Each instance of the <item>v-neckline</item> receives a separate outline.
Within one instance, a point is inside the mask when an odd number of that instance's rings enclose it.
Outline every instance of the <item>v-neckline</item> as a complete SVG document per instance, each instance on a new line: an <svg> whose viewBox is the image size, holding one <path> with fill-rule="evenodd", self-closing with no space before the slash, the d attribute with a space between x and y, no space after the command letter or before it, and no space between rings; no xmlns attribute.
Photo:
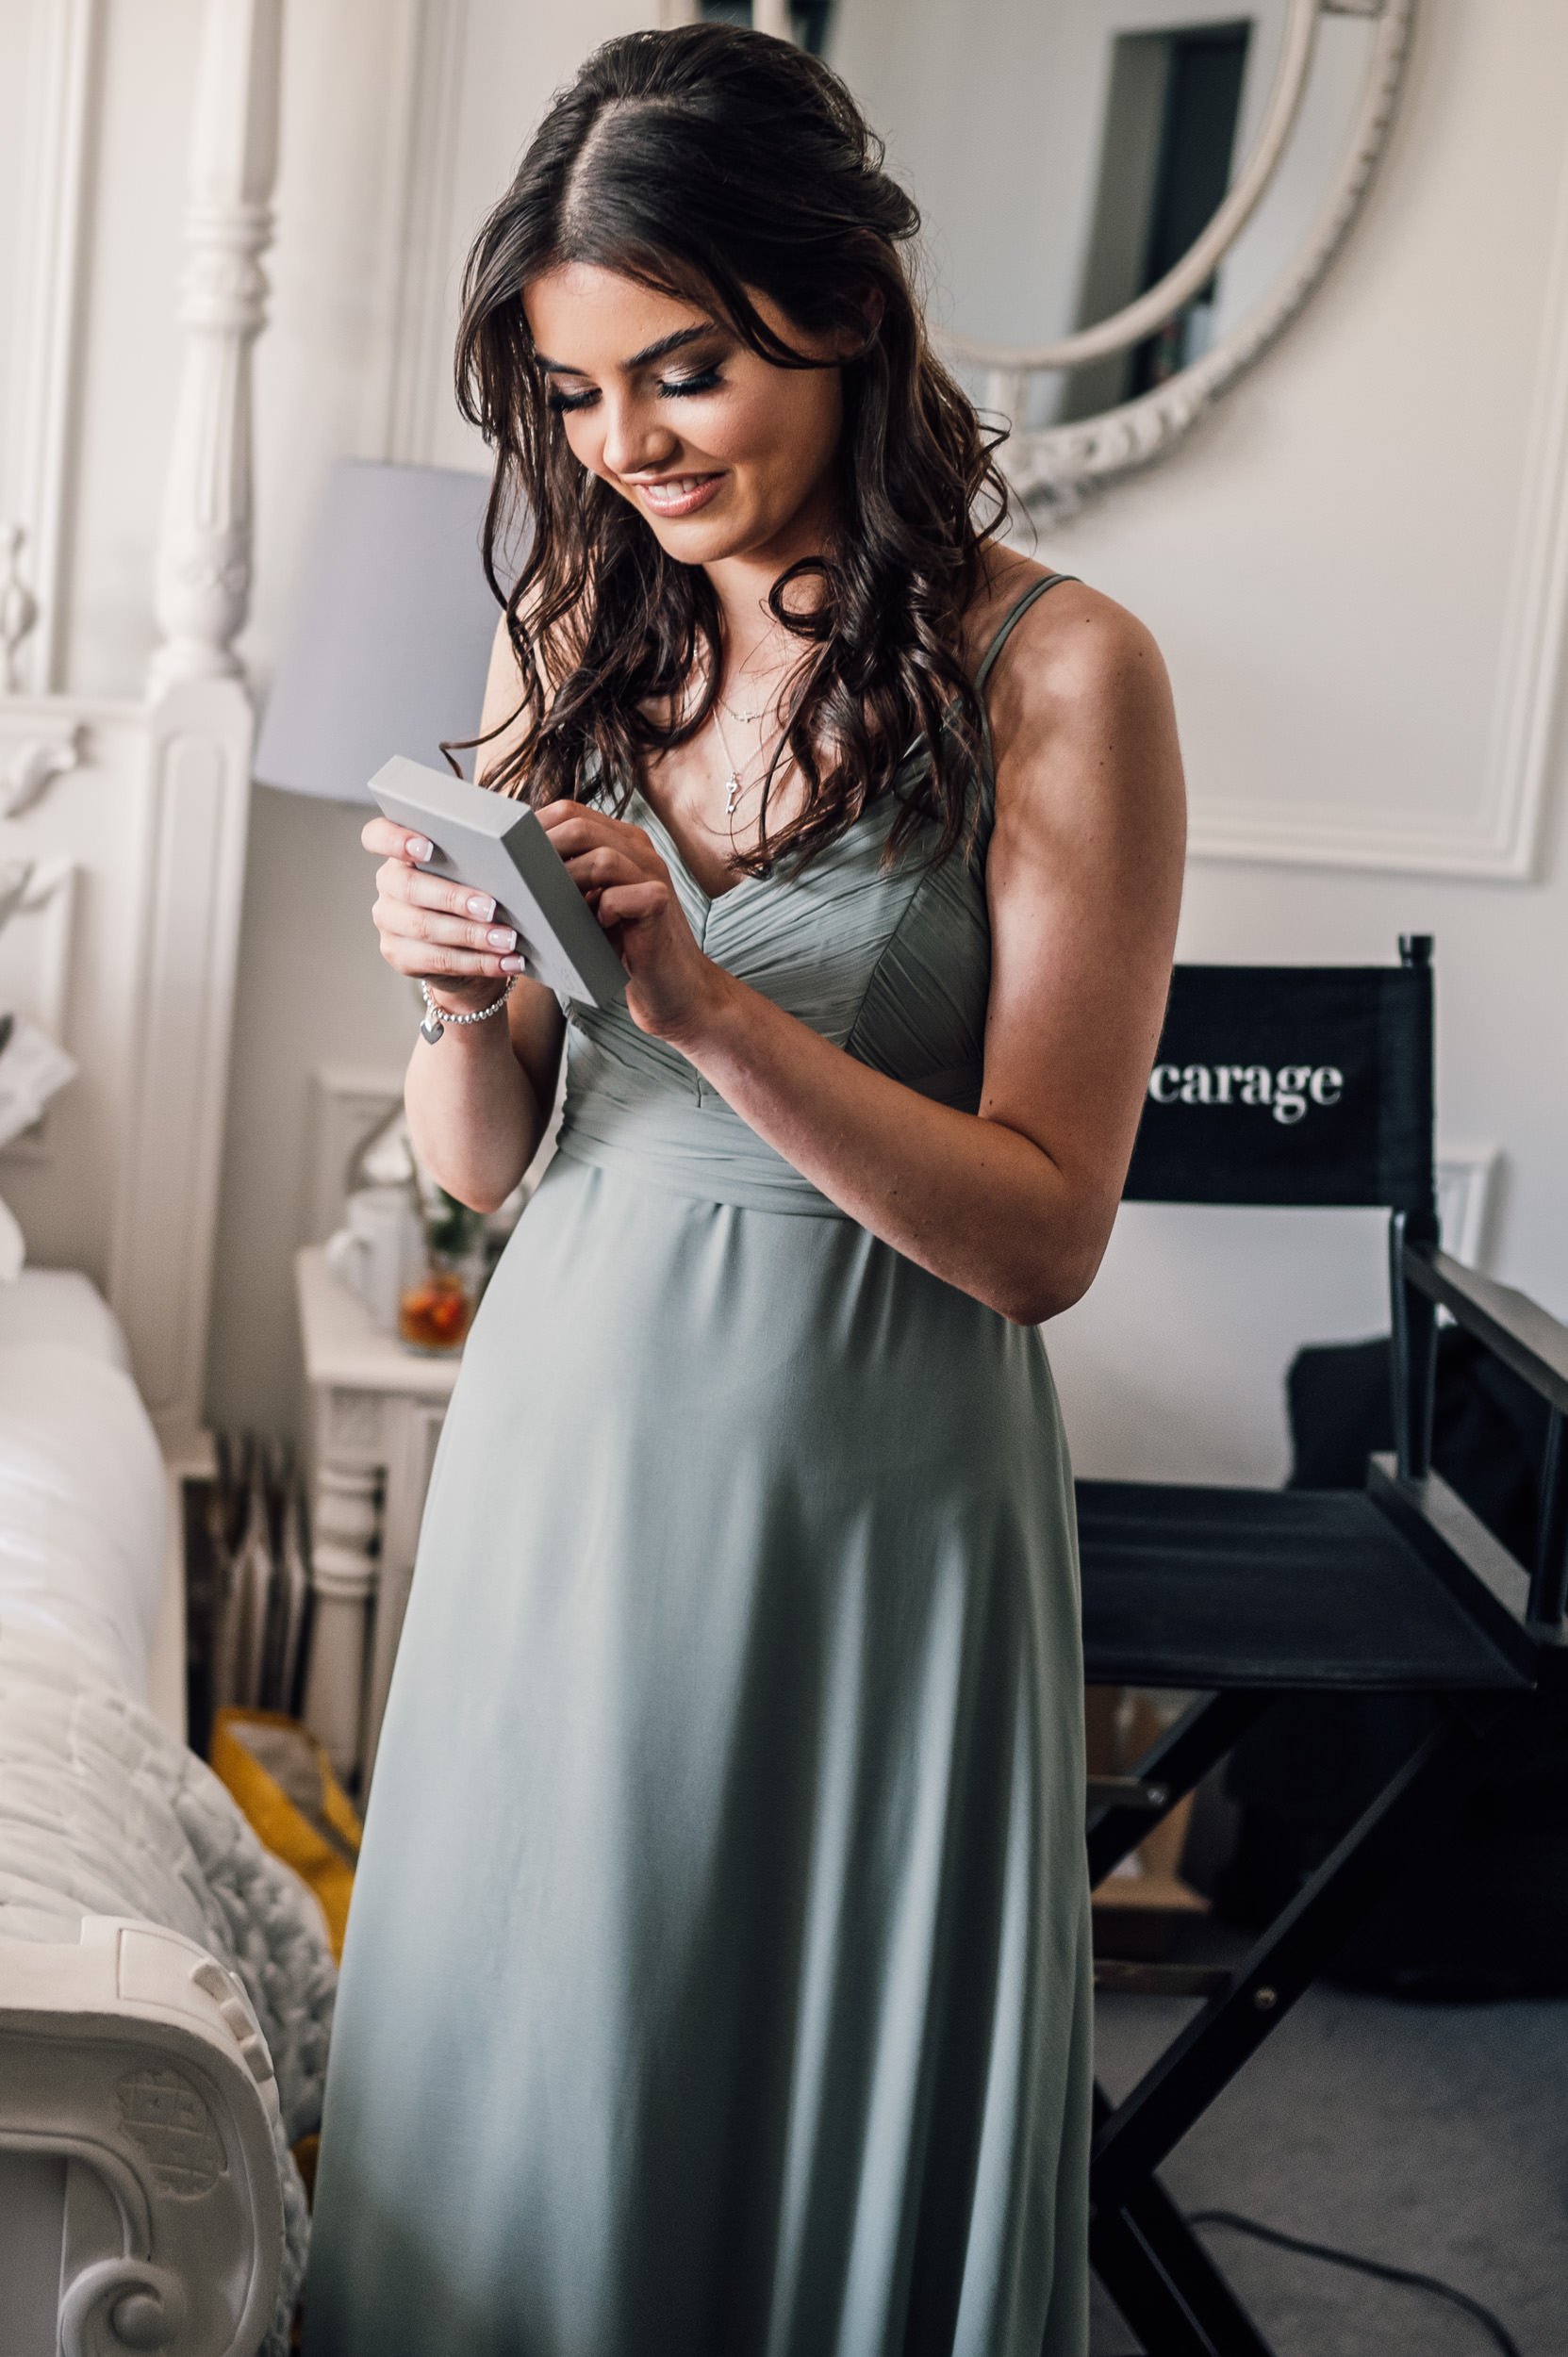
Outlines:
<svg viewBox="0 0 1568 2357"><path fill-rule="evenodd" d="M751 885L779 881L771 870L760 874L746 870L719 893L710 895L701 883L670 829L638 785L633 782L628 792L653 823L679 869L701 903L705 915ZM1016 622L1041 594L1074 577L1052 571L1034 583L1010 607L987 645L972 680L984 714L983 694L988 676L1002 647ZM834 842L845 840L883 806L892 789L864 806ZM930 745L919 741L908 749L894 776L901 775L912 762L930 755ZM990 748L988 732L977 784L982 796L994 781L990 776Z"/></svg>
<svg viewBox="0 0 1568 2357"><path fill-rule="evenodd" d="M656 829L668 855L707 911L731 898L748 884L770 881L768 876L743 870L734 882L717 894L709 894L699 881L671 830L637 784L630 788L631 795Z"/></svg>
<svg viewBox="0 0 1568 2357"><path fill-rule="evenodd" d="M640 788L634 784L629 792L653 824L669 855L707 913L743 894L747 886L792 881L770 870L765 872L742 871L734 882L717 894L709 894L698 880L671 830ZM881 799L866 805L834 840L835 844L849 839L882 805Z"/></svg>

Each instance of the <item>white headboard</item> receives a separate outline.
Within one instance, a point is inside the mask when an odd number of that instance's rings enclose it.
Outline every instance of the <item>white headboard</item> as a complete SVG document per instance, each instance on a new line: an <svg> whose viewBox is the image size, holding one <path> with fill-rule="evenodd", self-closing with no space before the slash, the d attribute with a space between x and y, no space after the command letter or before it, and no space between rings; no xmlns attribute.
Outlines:
<svg viewBox="0 0 1568 2357"><path fill-rule="evenodd" d="M281 0L206 0L180 315L184 349L156 579L146 586L158 635L144 699L133 702L77 697L56 684L58 547L66 438L46 427L72 383L70 311L40 305L26 517L0 524L0 866L31 864L28 898L0 937L0 1007L29 1014L70 1050L80 1070L37 1127L0 1156L0 1191L24 1226L31 1262L80 1267L105 1290L130 1340L138 1379L172 1460L197 1453L246 825L253 712L233 644L247 616L251 569L250 351L263 321L278 103ZM69 166L38 195L32 244L41 269L73 251L90 161L79 139ZM91 10L59 0L58 86L68 107ZM35 546L39 598L27 587Z"/></svg>

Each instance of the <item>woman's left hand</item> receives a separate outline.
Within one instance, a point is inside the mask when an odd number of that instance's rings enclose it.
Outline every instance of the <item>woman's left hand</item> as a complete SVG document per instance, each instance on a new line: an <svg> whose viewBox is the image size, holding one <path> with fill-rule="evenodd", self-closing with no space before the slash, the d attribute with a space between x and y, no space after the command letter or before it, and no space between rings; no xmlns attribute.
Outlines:
<svg viewBox="0 0 1568 2357"><path fill-rule="evenodd" d="M539 820L628 972L627 1008L638 1028L679 1047L701 1030L705 1014L718 999L728 978L699 948L680 903L668 866L644 829L598 810L562 799L538 810Z"/></svg>

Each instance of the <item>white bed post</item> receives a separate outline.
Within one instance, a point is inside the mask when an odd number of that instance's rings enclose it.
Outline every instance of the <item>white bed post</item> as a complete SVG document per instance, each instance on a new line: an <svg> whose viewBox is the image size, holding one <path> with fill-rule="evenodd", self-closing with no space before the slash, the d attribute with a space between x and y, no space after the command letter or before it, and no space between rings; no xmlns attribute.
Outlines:
<svg viewBox="0 0 1568 2357"><path fill-rule="evenodd" d="M251 576L251 348L265 321L264 254L270 239L280 83L281 0L207 0L197 94L181 316L185 346L158 556L156 606L160 637L151 668L150 808L141 891L141 955L129 1151L120 1173L108 1290L131 1340L139 1380L173 1460L199 1459L211 1266L244 857L254 716L233 644L247 617Z"/></svg>
<svg viewBox="0 0 1568 2357"><path fill-rule="evenodd" d="M185 331L183 371L166 490L155 602L162 638L151 667L153 695L184 681L240 676L233 643L248 615L252 558L251 348L265 322L267 284L260 259L272 239L270 198L275 177L282 0L208 0L193 133L181 323Z"/></svg>

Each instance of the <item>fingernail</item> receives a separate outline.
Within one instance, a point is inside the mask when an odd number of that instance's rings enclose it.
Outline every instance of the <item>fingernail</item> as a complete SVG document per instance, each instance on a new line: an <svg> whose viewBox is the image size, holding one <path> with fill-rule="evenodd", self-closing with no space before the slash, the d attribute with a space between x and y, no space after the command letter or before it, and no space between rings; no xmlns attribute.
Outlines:
<svg viewBox="0 0 1568 2357"><path fill-rule="evenodd" d="M430 840L421 836L409 837L405 848L409 856L417 862L428 861L434 854L434 846Z"/></svg>
<svg viewBox="0 0 1568 2357"><path fill-rule="evenodd" d="M474 895L468 899L467 906L469 914L476 918L485 919L491 916L495 910L495 902L492 898L481 895Z"/></svg>
<svg viewBox="0 0 1568 2357"><path fill-rule="evenodd" d="M504 928L494 928L487 934L487 942L490 947L504 949L512 949L516 941L516 934L514 929Z"/></svg>
<svg viewBox="0 0 1568 2357"><path fill-rule="evenodd" d="M520 954L503 958L500 963L502 970L508 973L520 974L524 971L524 961Z"/></svg>

